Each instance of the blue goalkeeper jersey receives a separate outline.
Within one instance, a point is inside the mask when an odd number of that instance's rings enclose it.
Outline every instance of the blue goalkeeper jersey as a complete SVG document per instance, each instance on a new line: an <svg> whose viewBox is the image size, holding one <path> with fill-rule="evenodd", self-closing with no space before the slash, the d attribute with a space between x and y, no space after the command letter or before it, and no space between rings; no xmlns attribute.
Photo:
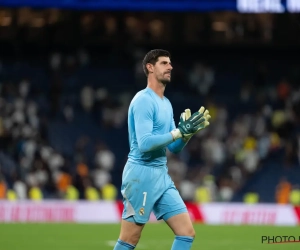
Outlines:
<svg viewBox="0 0 300 250"><path fill-rule="evenodd" d="M165 166L167 161L166 152L167 147L171 152L176 153L180 152L186 144L182 139L179 139L174 142L170 131L176 128L173 116L173 110L170 101L165 97L161 98L150 88L147 87L136 94L130 104L128 112L128 126L130 151L128 157L128 162L137 163L137 164L156 167L161 166Z"/></svg>

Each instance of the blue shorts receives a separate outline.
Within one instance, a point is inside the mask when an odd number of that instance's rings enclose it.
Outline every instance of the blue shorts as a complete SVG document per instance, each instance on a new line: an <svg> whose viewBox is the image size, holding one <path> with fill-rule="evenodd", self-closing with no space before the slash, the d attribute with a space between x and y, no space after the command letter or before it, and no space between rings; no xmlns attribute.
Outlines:
<svg viewBox="0 0 300 250"><path fill-rule="evenodd" d="M127 162L124 168L121 191L123 197L124 211L123 209L122 219L137 223L144 224L148 222L152 211L158 220L162 219L166 221L169 218L175 215L188 212L186 207L179 193L169 175L167 166L155 167L151 167L143 166Z"/></svg>

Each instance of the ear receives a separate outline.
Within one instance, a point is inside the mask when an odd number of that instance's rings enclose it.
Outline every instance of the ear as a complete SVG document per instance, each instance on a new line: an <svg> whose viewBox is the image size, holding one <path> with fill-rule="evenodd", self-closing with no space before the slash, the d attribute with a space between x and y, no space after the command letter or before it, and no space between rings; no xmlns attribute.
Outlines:
<svg viewBox="0 0 300 250"><path fill-rule="evenodd" d="M151 63L147 63L149 64L146 64L146 67L149 73L153 73L154 67Z"/></svg>

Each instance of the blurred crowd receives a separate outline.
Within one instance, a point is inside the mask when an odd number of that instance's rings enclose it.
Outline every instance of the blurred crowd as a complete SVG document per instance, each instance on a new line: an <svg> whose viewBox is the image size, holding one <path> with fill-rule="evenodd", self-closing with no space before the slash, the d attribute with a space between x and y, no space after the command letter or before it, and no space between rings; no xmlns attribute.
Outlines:
<svg viewBox="0 0 300 250"><path fill-rule="evenodd" d="M143 50L136 50L133 54L133 63L132 68L135 84L128 82L129 87L118 92L109 88L110 83L106 82L99 85L78 81L77 76L83 69L91 74L89 70L95 68L91 62L89 53L85 51L66 57L59 53L51 54L47 64L41 67L50 83L43 82L41 76L37 82L29 78L15 79L11 76L26 66L19 62L10 63L2 61L0 74L5 75L0 81L0 199L34 199L60 199L115 200L120 198L120 179L129 148L119 149L127 144L127 109L130 101L135 92L145 87L145 81L139 59L143 56ZM259 195L261 190L243 191L243 187L268 163L274 161L280 162L282 169L288 168L297 171L300 167L300 75L290 76L283 75L280 81L266 82L263 73L258 74L261 78L239 82L239 86L233 86L238 95L229 96L235 105L231 107L224 101L218 101L213 97L218 89L218 84L230 86L230 78L226 83L217 81L218 71L213 65L199 61L192 61L193 66L185 71L184 99L178 101L176 97L172 98L172 86L168 87L167 95L185 110L188 100L194 98L204 100L202 104L209 110L212 117L210 126L192 138L184 150L179 155L168 154L168 161L169 172L184 200L201 202L226 201L230 202L238 192L243 192L243 202L265 202L264 198ZM271 189L277 194L273 197L275 202L284 203L300 203L299 187L293 184L300 182L300 178L290 181L281 174L280 181ZM71 128L74 133L71 142L67 136ZM83 133L78 124L82 125L81 129L90 130ZM12 67L16 72L8 73ZM174 107L174 112L181 112ZM85 135L89 131L93 135ZM63 144L56 143L63 140Z"/></svg>
<svg viewBox="0 0 300 250"><path fill-rule="evenodd" d="M109 10L95 11L79 10L75 12L64 9L57 9L53 8L49 9L23 8L0 8L0 25L1 35L0 40L15 41L18 45L21 41L32 42L47 45L55 43L68 43L69 46L74 43L91 44L100 44L111 43L117 45L122 45L123 41L134 44L138 43L151 44L161 43L172 44L175 42L206 44L215 43L219 44L234 43L238 44L265 43L270 43L274 41L281 43L288 41L295 44L299 41L298 28L298 18L297 13L289 13L289 15L278 15L271 13L249 13L245 14L231 11L217 12L185 13L160 12L126 12L118 11L110 12Z"/></svg>
<svg viewBox="0 0 300 250"><path fill-rule="evenodd" d="M169 168L180 189L185 200L196 200L200 202L223 201L231 201L235 193L241 189L268 160L280 161L282 168L299 168L300 158L300 129L299 125L300 97L300 87L294 88L286 81L282 81L264 93L260 92L259 95L272 95L273 101L281 103L272 105L267 102L263 102L260 109L251 114L247 113L241 114L231 120L224 105L216 105L210 102L207 107L212 115L212 122L208 129L199 134L188 144L188 148L182 158L170 156ZM242 87L240 95L242 102L247 100L255 91L248 84ZM299 186L290 184L286 178L281 179L290 185L289 192L285 193L285 203L289 203L292 190L300 191ZM254 193L256 202L265 200L259 198L259 192ZM274 200L279 202L283 199L274 196ZM266 178L276 178L271 171L271 175ZM300 195L298 194L297 203L300 203ZM248 192L244 197L246 202Z"/></svg>

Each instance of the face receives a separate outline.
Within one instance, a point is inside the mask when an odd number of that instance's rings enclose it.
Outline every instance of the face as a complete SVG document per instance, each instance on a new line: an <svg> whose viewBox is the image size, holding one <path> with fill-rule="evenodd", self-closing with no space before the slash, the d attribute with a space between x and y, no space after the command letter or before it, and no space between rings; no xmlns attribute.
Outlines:
<svg viewBox="0 0 300 250"><path fill-rule="evenodd" d="M155 65L153 65L149 64L149 69L148 67L149 72L153 72L153 76L158 80L156 81L163 83L161 84L165 85L171 81L171 72L173 68L169 57L159 57L158 60Z"/></svg>

